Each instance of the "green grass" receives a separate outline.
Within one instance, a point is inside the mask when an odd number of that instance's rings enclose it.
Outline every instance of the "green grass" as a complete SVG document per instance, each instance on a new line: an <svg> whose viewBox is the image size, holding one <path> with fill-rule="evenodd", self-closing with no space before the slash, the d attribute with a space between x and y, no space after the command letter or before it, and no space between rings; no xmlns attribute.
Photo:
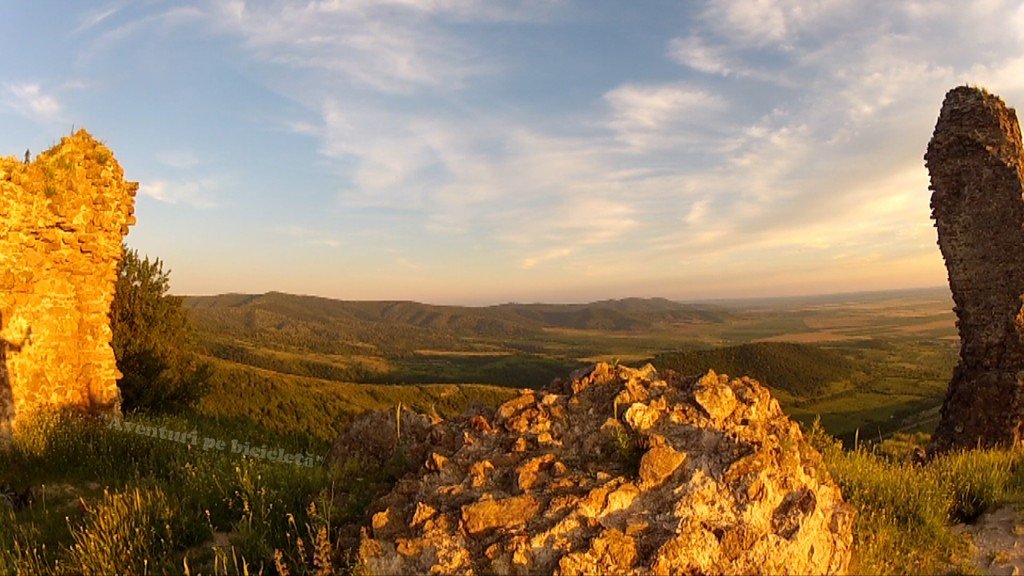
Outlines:
<svg viewBox="0 0 1024 576"><path fill-rule="evenodd" d="M983 513L998 506L1021 503L1024 492L1024 451L992 450L952 453L940 456L923 465L911 463L909 452L928 437L902 435L879 444L858 446L855 450L843 450L840 443L814 424L808 433L810 441L822 452L827 469L841 488L845 500L855 507L858 514L855 526L855 552L851 573L886 574L972 572L966 542L951 529L957 523L974 521Z"/></svg>
<svg viewBox="0 0 1024 576"><path fill-rule="evenodd" d="M101 576L123 572L139 573L172 571L175 551L200 542L207 536L205 528L191 521L187 512L172 504L165 491L160 487L144 488L137 487L114 493L107 492L101 500L87 509L85 517L72 535L74 543L67 551L67 564L86 576Z"/></svg>
<svg viewBox="0 0 1024 576"><path fill-rule="evenodd" d="M230 534L235 555L256 569L272 565L274 549L292 551L287 537L299 526L315 525L324 514L310 512L310 504L323 499L331 492L331 477L319 466L308 468L243 457L226 450L205 450L175 442L118 430L103 421L67 415L44 416L17 438L12 449L0 455L0 481L20 489L31 485L37 496L34 505L16 513L4 510L6 517L0 524L0 573L67 574L153 573L180 572L187 560L197 573L215 573L216 556L205 544L215 532ZM158 428L188 430L199 427L224 439L253 439L230 427L221 429L201 418L178 416L155 419L132 417L128 421ZM279 437L277 445L293 449L289 437Z"/></svg>
<svg viewBox="0 0 1024 576"><path fill-rule="evenodd" d="M330 473L320 468L303 468L238 457L226 451L191 450L178 443L121 432L100 421L61 417L45 419L17 439L13 451L0 457L0 482L49 487L33 506L15 513L5 511L0 526L0 571L38 574L175 573L187 566L191 574L271 574L285 567L292 574L314 573L328 564L345 573L353 568L350 549L371 497L388 489L403 464L397 461L373 469L345 464ZM949 454L922 466L910 463L904 456L925 437L900 436L880 444L847 450L817 426L807 433L824 457L825 465L857 512L853 573L943 573L971 570L965 543L952 529L954 523L973 520L995 506L1024 502L1024 451L991 450ZM134 420L150 425L183 429L195 424L187 416ZM235 434L238 429L218 429L208 421L197 423L207 433ZM214 534L226 535L229 547L212 548Z"/></svg>
<svg viewBox="0 0 1024 576"><path fill-rule="evenodd" d="M110 574L115 566L132 573L176 573L188 566L192 574L313 573L327 562L339 569L351 568L348 553L371 499L389 489L397 475L397 463L330 471L320 465L333 440L354 414L371 409L390 409L400 402L409 408L452 416L474 405L496 405L516 392L508 388L478 385L365 385L292 377L227 363L218 366L212 388L195 412L160 416L127 415L121 422L68 414L41 415L19 434L11 450L0 454L0 482L21 490L30 486L36 491L36 504L0 520L0 575L13 571L36 574ZM308 456L313 468L245 456L232 448L241 445ZM216 534L228 538L230 548L212 548Z"/></svg>

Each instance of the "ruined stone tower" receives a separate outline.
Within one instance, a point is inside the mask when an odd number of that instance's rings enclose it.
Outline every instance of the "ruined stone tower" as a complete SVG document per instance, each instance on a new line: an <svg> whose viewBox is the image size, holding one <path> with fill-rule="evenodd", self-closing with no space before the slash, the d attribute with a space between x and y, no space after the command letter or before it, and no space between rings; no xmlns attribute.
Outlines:
<svg viewBox="0 0 1024 576"><path fill-rule="evenodd" d="M113 296L117 265L122 256L122 241L134 219L134 196L139 184L124 181L123 171L110 151L82 129L27 164L12 157L0 158L0 444L10 437L11 430L35 410L45 407L77 407L90 410L117 410L119 397L116 381L120 377L110 343L109 309Z"/></svg>
<svg viewBox="0 0 1024 576"><path fill-rule="evenodd" d="M947 93L925 158L931 179L931 208L938 234L938 242L947 267L961 343L959 363L955 369L942 409L940 423L932 441L938 450L1012 444L1018 438L1024 417L1024 316L1021 309L1024 288L1024 170L1020 129L1014 110L1006 107L1000 98L978 88L958 87Z"/></svg>

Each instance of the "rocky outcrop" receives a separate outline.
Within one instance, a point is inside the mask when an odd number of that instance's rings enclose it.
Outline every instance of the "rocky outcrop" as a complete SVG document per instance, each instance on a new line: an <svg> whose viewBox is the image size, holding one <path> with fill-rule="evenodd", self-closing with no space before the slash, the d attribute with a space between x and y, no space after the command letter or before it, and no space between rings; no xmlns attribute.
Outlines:
<svg viewBox="0 0 1024 576"><path fill-rule="evenodd" d="M433 423L435 448L426 454L419 472L401 479L392 491L371 504L372 523L363 531L358 560L372 574L449 573L535 574L762 573L844 573L850 557L853 514L822 464L820 455L804 440L798 425L785 416L766 388L750 378L732 379L710 373L701 378L660 377L650 365L640 370L599 364L541 391L525 390L487 417L477 416L457 424ZM432 432L420 430L425 440Z"/></svg>
<svg viewBox="0 0 1024 576"><path fill-rule="evenodd" d="M949 387L932 445L939 450L1012 444L1019 437L1024 419L1024 314L1021 307L1024 288L1024 170L1020 129L1014 110L1007 108L1000 98L978 88L958 87L947 93L925 158L931 179L931 207L938 233L938 242L947 267L961 342L960 357Z"/></svg>
<svg viewBox="0 0 1024 576"><path fill-rule="evenodd" d="M120 377L110 343L109 307L113 296L117 265L122 256L122 240L133 220L133 204L138 184L124 181L123 171L109 150L82 129L30 162L0 157L0 377L0 443L22 417L42 407L79 407L91 409L116 409L119 396L116 381Z"/></svg>

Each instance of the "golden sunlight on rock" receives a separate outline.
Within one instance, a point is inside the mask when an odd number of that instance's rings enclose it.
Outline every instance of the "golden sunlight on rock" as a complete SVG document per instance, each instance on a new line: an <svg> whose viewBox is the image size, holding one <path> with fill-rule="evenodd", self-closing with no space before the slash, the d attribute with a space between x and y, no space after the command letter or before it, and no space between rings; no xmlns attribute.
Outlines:
<svg viewBox="0 0 1024 576"><path fill-rule="evenodd" d="M392 492L372 502L373 523L364 530L358 559L370 573L619 574L678 573L843 573L850 562L854 513L796 424L784 415L766 388L750 378L734 379L710 373L701 378L683 378L671 372L662 377L650 365L640 370L600 363L538 392L525 390L490 413L459 422L420 422L412 428L406 454L414 455L419 472L402 480ZM335 451L354 454L366 451L350 433L341 437ZM382 413L357 418L354 429L364 420L380 430ZM431 465L443 453L445 466Z"/></svg>
<svg viewBox="0 0 1024 576"><path fill-rule="evenodd" d="M122 239L134 221L134 196L139 184L124 181L123 171L110 151L82 129L30 162L0 157L0 339L0 440L9 434L24 416L42 407L74 407L92 410L116 410L119 396L116 383L119 375L110 343L109 307L114 294L117 265L122 256Z"/></svg>

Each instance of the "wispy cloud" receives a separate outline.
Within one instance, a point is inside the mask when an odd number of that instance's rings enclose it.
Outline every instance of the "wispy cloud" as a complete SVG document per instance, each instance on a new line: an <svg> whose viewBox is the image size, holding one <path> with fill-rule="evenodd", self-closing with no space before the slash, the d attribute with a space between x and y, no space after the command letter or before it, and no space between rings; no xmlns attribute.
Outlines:
<svg viewBox="0 0 1024 576"><path fill-rule="evenodd" d="M163 203L175 205L180 204L202 209L207 209L219 206L216 197L222 184L217 179L207 179L172 181L162 180L150 180L142 182L139 190L140 194Z"/></svg>
<svg viewBox="0 0 1024 576"><path fill-rule="evenodd" d="M669 59L691 70L706 74L737 79L751 79L786 88L798 88L803 85L804 80L778 63L778 58L763 58L765 54L764 48L746 39L738 40L722 31L715 33L705 28L703 31L673 38L667 44L666 55ZM788 57L788 51L782 49L779 53Z"/></svg>
<svg viewBox="0 0 1024 576"><path fill-rule="evenodd" d="M60 85L62 90L84 90L90 88L91 84L82 80L73 79L64 82Z"/></svg>
<svg viewBox="0 0 1024 576"><path fill-rule="evenodd" d="M522 259L521 264L521 268L528 270L535 268L539 265L547 262L561 259L571 255L574 251L570 248L554 248L539 254Z"/></svg>
<svg viewBox="0 0 1024 576"><path fill-rule="evenodd" d="M202 8L192 5L176 6L165 9L159 5L154 6L148 11L130 18L120 16L132 2L123 2L92 13L87 13L76 31L85 38L75 52L80 65L100 58L104 55L114 52L131 39L147 31L165 32L176 29L182 25L205 21L209 16Z"/></svg>
<svg viewBox="0 0 1024 576"><path fill-rule="evenodd" d="M704 224L710 211L710 199L702 199L693 202L686 213L682 218L683 222L688 225L693 226Z"/></svg>
<svg viewBox="0 0 1024 576"><path fill-rule="evenodd" d="M855 0L711 0L705 9L704 22L709 23L735 43L757 46L774 46L790 50L805 36L809 35L826 39L836 29L842 29L845 23L876 19L877 15L864 11L865 3Z"/></svg>
<svg viewBox="0 0 1024 576"><path fill-rule="evenodd" d="M96 27L109 19L125 8L130 3L122 1L110 4L87 12L80 17L78 26L75 28L74 33L81 33Z"/></svg>
<svg viewBox="0 0 1024 576"><path fill-rule="evenodd" d="M62 106L54 95L44 90L39 83L14 83L4 85L3 104L9 109L27 118L40 122L52 122L58 118L62 110Z"/></svg>
<svg viewBox="0 0 1024 576"><path fill-rule="evenodd" d="M669 44L667 53L671 59L681 64L702 72L725 76L738 73L742 67L731 58L719 47L710 45L699 36L692 35L672 39Z"/></svg>
<svg viewBox="0 0 1024 576"><path fill-rule="evenodd" d="M466 77L481 70L481 65L473 60L473 51L459 39L439 32L434 18L439 15L460 15L470 11L472 2L361 2L317 1L301 4L277 1L255 4L236 0L213 4L211 11L218 27L241 38L244 46L259 58L276 65L301 71L327 72L356 85L387 93L406 93L421 89L443 90L460 85Z"/></svg>
<svg viewBox="0 0 1024 576"><path fill-rule="evenodd" d="M688 140L692 141L696 127L707 127L715 121L716 113L727 108L724 99L705 90L689 86L677 85L641 85L628 84L617 87L603 96L611 108L611 117L608 124L619 140L634 148L641 149L669 146Z"/></svg>

